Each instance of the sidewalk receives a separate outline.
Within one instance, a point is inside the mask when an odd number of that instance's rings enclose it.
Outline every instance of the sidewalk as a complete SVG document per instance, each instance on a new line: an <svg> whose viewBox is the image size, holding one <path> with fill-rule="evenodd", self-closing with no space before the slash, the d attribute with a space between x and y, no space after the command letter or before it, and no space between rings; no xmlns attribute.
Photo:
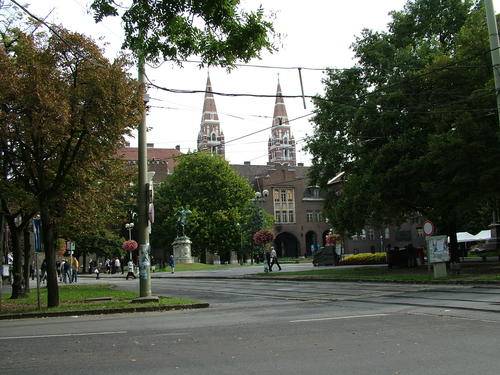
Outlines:
<svg viewBox="0 0 500 375"><path fill-rule="evenodd" d="M226 269L206 270L194 271L181 271L173 274L169 272L151 272L151 278L234 278L242 278L264 272L264 264L260 264L251 266L240 266L236 265L233 267L230 266ZM276 267L273 272L279 273L281 272L304 271L315 269L318 269L310 263L302 263L298 264L282 264L282 271L278 271ZM123 279L126 277L126 273L122 275L122 273L110 274L100 273L100 279ZM79 278L91 278L95 279L95 274L79 274ZM331 267L320 267L324 269Z"/></svg>

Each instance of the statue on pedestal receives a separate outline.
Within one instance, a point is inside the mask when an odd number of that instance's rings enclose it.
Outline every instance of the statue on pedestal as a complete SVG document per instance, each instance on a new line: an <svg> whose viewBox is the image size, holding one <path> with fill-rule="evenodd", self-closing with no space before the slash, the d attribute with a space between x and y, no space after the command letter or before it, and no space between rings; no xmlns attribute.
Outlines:
<svg viewBox="0 0 500 375"><path fill-rule="evenodd" d="M187 224L188 218L191 214L191 211L182 207L176 213L177 220L176 225L176 232L177 236L173 244L173 252L174 258L176 263L193 263L193 259L191 255L191 243L190 239L186 236L185 232L185 228Z"/></svg>
<svg viewBox="0 0 500 375"><path fill-rule="evenodd" d="M182 207L177 211L176 215L177 217L177 237L186 237L185 230L185 225L186 227L188 217L192 214L190 210L189 210Z"/></svg>

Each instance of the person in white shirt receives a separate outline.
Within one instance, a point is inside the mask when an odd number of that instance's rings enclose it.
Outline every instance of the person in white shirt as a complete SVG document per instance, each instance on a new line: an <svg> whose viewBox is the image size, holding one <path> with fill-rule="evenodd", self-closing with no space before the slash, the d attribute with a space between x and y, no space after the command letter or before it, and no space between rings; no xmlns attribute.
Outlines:
<svg viewBox="0 0 500 375"><path fill-rule="evenodd" d="M271 249L271 260L270 269L268 270L272 271L272 267L275 263L278 266L280 271L282 270L282 269L278 261L276 250L275 250L273 246Z"/></svg>
<svg viewBox="0 0 500 375"><path fill-rule="evenodd" d="M126 278L127 281L129 277L134 277L132 278L136 279L136 277L134 273L134 264L132 260L129 260L127 265L128 267L128 272Z"/></svg>

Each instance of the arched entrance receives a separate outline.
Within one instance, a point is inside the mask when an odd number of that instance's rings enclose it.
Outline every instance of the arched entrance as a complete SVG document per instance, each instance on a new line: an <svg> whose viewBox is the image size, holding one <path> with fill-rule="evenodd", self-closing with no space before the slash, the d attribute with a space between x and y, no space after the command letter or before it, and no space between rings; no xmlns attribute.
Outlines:
<svg viewBox="0 0 500 375"><path fill-rule="evenodd" d="M312 255L313 251L313 249L316 250L316 245L318 244L317 237L316 233L314 231L310 231L308 232L307 232L305 237L306 241L306 247L305 252L307 256L308 256Z"/></svg>
<svg viewBox="0 0 500 375"><path fill-rule="evenodd" d="M299 243L296 237L292 234L288 232L282 232L275 237L274 243L274 247L277 252L278 256L285 257L299 257Z"/></svg>

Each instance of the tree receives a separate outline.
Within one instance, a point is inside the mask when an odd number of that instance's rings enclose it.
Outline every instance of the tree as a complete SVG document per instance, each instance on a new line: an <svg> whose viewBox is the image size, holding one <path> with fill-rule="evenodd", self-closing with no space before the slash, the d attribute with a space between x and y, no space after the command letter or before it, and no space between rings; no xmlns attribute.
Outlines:
<svg viewBox="0 0 500 375"><path fill-rule="evenodd" d="M128 236L124 228L127 218L128 211L134 206L135 193L134 186L129 183L132 179L133 168L122 160L113 158L103 160L98 168L91 170L84 176L86 180L82 185L86 187L85 189L78 189L68 200L65 212L58 227L58 236L76 242L76 255L84 257L84 264L87 254L94 253L98 256L119 256L121 252L121 245L124 236Z"/></svg>
<svg viewBox="0 0 500 375"><path fill-rule="evenodd" d="M205 64L232 67L238 59L246 61L259 56L261 50L274 51L268 35L273 32L272 23L265 19L262 7L253 13L238 10L239 0L219 0L213 1L197 0L165 1L147 0L133 0L129 8L124 11L121 17L125 28L125 37L124 48L128 48L148 61L157 62L161 59L181 62L193 55L199 56ZM122 8L113 0L94 0L91 5L97 23L107 16L118 16Z"/></svg>
<svg viewBox="0 0 500 375"><path fill-rule="evenodd" d="M475 230L486 223L489 217L483 214L497 202L500 189L498 176L499 138L491 64L489 58L488 35L482 6L473 6L471 1L447 0L412 0L399 12L393 12L387 33L364 30L352 46L358 62L351 70L329 71L325 82L326 94L316 98L315 134L308 140L308 147L313 155L312 178L327 188L327 181L341 171L345 171L345 180L340 192L331 191L326 203L328 217L338 231L356 231L367 225L399 223L409 216L421 214L435 222L441 232L450 235L452 261L458 259L456 230Z"/></svg>
<svg viewBox="0 0 500 375"><path fill-rule="evenodd" d="M186 233L191 239L193 243L193 254L197 255L206 250L227 257L229 250L240 248L240 229L237 224L244 225L252 218L245 215L254 193L248 182L234 171L223 158L203 152L182 156L172 175L162 182L155 193L155 202L156 216L151 238L153 247L170 248L176 236L176 213L182 207L188 208L192 212L186 228Z"/></svg>
<svg viewBox="0 0 500 375"><path fill-rule="evenodd" d="M86 177L90 170L99 170L105 161L115 154L126 133L139 121L143 105L137 83L126 74L128 63L123 56L112 62L107 61L93 42L81 35L58 29L57 35L51 37L41 34L27 35L17 30L12 30L14 43L0 50L0 117L1 147L8 166L8 176L20 183L25 191L35 197L42 224L42 241L47 261L48 307L58 306L59 297L55 261L55 234L67 207L68 201L78 191L84 191L88 186Z"/></svg>

